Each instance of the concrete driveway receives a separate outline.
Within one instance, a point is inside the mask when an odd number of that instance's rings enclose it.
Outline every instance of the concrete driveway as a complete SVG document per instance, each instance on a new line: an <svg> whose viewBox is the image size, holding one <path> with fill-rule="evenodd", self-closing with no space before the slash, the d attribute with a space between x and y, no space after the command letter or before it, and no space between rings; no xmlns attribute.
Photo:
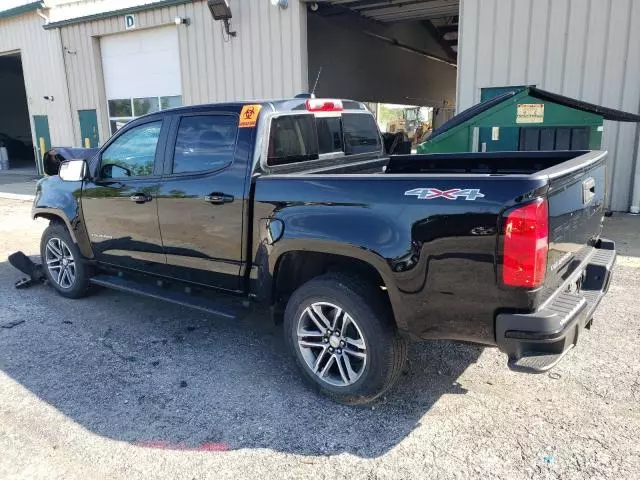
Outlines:
<svg viewBox="0 0 640 480"><path fill-rule="evenodd" d="M37 181L40 177L35 174L18 172L18 173L7 171L0 171L0 202L3 202L8 199L11 200L24 200L26 201L33 200L36 188Z"/></svg>
<svg viewBox="0 0 640 480"><path fill-rule="evenodd" d="M20 275L6 263L7 252L19 249L37 255L40 234L46 223L29 221L29 203L3 200L0 209L0 443L0 478L126 479L317 478L563 478L638 478L640 463L640 361L640 217L609 218L607 229L622 249L611 290L597 312L592 330L582 334L579 344L550 375L515 374L506 368L506 357L494 349L443 342L422 342L411 344L409 370L389 396L364 409L334 404L306 389L284 349L281 328L272 326L265 316L255 313L240 321L221 320L190 310L102 289L80 301L64 300L46 286L16 291L12 284Z"/></svg>

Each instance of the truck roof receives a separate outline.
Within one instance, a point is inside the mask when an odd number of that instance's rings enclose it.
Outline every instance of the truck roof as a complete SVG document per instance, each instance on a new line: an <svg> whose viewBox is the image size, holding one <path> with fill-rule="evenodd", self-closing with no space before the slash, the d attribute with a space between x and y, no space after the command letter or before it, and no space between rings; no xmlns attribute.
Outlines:
<svg viewBox="0 0 640 480"><path fill-rule="evenodd" d="M169 112L178 113L210 108L232 107L234 109L240 109L245 105L261 105L264 107L269 107L275 112L282 112L303 110L307 110L306 103L309 98L303 97L296 98L263 100L251 100L231 102L217 102L206 104L183 106L165 110L155 113L162 113ZM367 109L363 103L347 99L331 99L317 98L316 101L324 100L333 102L337 101L341 102L344 110L361 110L366 111Z"/></svg>

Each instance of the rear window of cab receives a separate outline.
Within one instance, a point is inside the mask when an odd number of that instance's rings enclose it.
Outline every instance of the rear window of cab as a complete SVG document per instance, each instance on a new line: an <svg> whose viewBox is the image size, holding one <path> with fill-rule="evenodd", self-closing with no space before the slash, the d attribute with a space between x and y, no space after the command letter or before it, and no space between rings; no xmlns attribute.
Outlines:
<svg viewBox="0 0 640 480"><path fill-rule="evenodd" d="M323 154L349 155L380 152L382 148L377 126L373 116L367 113L343 113L338 115L328 116L311 114L285 115L274 118L271 123L267 162L269 166L275 166L319 159Z"/></svg>

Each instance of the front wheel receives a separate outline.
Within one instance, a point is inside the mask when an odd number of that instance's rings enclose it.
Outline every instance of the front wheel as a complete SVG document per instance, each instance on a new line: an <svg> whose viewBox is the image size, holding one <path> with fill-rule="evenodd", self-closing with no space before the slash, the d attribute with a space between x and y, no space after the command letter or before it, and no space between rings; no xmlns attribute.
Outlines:
<svg viewBox="0 0 640 480"><path fill-rule="evenodd" d="M356 278L338 274L329 274L309 281L294 292L286 307L284 327L288 347L293 354L305 380L321 392L339 402L350 404L362 404L372 401L391 387L399 376L406 360L406 341L398 335L392 320L390 310L380 290Z"/></svg>
<svg viewBox="0 0 640 480"><path fill-rule="evenodd" d="M86 294L89 284L89 275L88 268L77 246L73 241L66 228L61 223L51 223L42 236L40 248L44 271L49 282L57 291L60 295L70 298L80 298Z"/></svg>

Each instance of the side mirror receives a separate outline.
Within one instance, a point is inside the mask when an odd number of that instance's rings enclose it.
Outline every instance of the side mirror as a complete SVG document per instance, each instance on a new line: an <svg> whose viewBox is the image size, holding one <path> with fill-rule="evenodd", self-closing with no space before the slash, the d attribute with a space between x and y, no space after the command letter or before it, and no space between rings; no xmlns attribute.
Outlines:
<svg viewBox="0 0 640 480"><path fill-rule="evenodd" d="M59 172L58 174L60 178L65 181L80 181L84 179L86 175L87 169L86 162L83 160L72 160L64 162L60 166Z"/></svg>

